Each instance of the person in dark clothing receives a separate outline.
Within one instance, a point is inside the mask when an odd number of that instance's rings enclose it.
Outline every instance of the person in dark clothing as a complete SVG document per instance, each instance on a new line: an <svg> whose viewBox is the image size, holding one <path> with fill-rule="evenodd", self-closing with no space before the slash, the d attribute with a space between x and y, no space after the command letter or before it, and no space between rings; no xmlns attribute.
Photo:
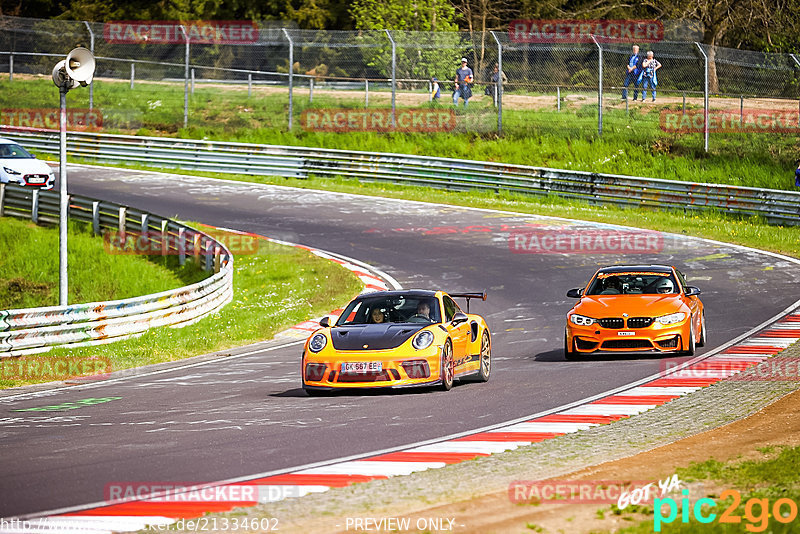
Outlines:
<svg viewBox="0 0 800 534"><path fill-rule="evenodd" d="M633 100L636 101L638 96L638 88L640 84L639 77L642 71L643 58L639 53L639 45L633 45L632 50L632 54L629 58L626 66L627 72L623 83L622 100L627 100L628 92L628 87L632 82L634 86L634 93Z"/></svg>

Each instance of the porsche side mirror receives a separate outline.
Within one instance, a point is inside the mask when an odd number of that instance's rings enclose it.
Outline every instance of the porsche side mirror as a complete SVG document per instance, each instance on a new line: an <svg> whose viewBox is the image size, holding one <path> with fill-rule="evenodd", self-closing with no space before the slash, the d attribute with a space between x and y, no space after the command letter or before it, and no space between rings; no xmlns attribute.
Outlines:
<svg viewBox="0 0 800 534"><path fill-rule="evenodd" d="M573 288L575 289L570 289L566 294L567 297L572 298L580 298L582 297L583 289L579 288Z"/></svg>
<svg viewBox="0 0 800 534"><path fill-rule="evenodd" d="M462 323L467 321L468 319L467 315L461 312L456 312L453 317L452 321L451 321L454 326Z"/></svg>
<svg viewBox="0 0 800 534"><path fill-rule="evenodd" d="M698 288L694 286L687 286L686 291L686 296L695 296L701 294L701 290Z"/></svg>
<svg viewBox="0 0 800 534"><path fill-rule="evenodd" d="M324 316L319 322L319 325L322 327L329 327L330 325L328 316Z"/></svg>

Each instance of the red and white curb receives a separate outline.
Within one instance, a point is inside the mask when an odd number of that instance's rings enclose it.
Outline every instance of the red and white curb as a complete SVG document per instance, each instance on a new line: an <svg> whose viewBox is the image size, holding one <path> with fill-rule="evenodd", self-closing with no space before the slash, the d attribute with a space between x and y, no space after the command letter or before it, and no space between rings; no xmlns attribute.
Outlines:
<svg viewBox="0 0 800 534"><path fill-rule="evenodd" d="M139 530L148 526L174 524L180 519L196 518L210 512L226 512L235 508L327 491L331 488L410 474L522 447L566 434L609 423L641 413L736 375L770 358L800 339L800 313L797 304L756 328L753 333L746 334L706 356L696 358L679 367L654 375L639 382L550 412L443 439L310 466L205 485L214 488L240 486L255 488L256 499L241 501L203 500L201 491L196 488L169 498L156 495L133 501L101 504L89 509L56 512L48 517L29 519L25 528L2 528L3 533L42 532L57 530L64 532L101 533Z"/></svg>

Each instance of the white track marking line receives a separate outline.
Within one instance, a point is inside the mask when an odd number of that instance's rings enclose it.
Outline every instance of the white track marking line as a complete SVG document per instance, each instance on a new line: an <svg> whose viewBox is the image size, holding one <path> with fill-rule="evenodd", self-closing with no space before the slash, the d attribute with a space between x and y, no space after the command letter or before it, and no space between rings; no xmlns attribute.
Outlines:
<svg viewBox="0 0 800 534"><path fill-rule="evenodd" d="M634 415L651 409L658 406L654 404L640 405L608 404L585 404L587 405L577 406L559 413L565 415L602 415L606 416L621 415Z"/></svg>
<svg viewBox="0 0 800 534"><path fill-rule="evenodd" d="M509 432L532 433L540 432L545 433L571 433L591 428L600 424L596 423L541 422L527 422L523 423L519 423L506 427L489 431L495 433Z"/></svg>
<svg viewBox="0 0 800 534"><path fill-rule="evenodd" d="M444 462L410 462L376 461L361 460L341 463L298 471L295 474L353 475L368 475L390 476L407 475L414 472L443 467L448 464Z"/></svg>

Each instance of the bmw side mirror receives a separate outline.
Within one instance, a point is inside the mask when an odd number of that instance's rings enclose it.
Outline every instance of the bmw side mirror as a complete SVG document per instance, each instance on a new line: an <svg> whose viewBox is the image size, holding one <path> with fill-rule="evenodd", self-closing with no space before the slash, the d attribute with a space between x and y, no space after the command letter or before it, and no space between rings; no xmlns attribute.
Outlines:
<svg viewBox="0 0 800 534"><path fill-rule="evenodd" d="M461 312L456 312L453 317L452 322L453 325L457 325L467 321L468 319L467 315Z"/></svg>
<svg viewBox="0 0 800 534"><path fill-rule="evenodd" d="M329 327L330 325L328 316L324 316L319 322L319 325L322 327Z"/></svg>
<svg viewBox="0 0 800 534"><path fill-rule="evenodd" d="M583 289L579 288L573 288L575 289L571 289L567 292L566 296L570 298L580 298L582 297Z"/></svg>
<svg viewBox="0 0 800 534"><path fill-rule="evenodd" d="M701 294L701 290L698 288L694 286L687 286L686 291L686 296L695 296Z"/></svg>

